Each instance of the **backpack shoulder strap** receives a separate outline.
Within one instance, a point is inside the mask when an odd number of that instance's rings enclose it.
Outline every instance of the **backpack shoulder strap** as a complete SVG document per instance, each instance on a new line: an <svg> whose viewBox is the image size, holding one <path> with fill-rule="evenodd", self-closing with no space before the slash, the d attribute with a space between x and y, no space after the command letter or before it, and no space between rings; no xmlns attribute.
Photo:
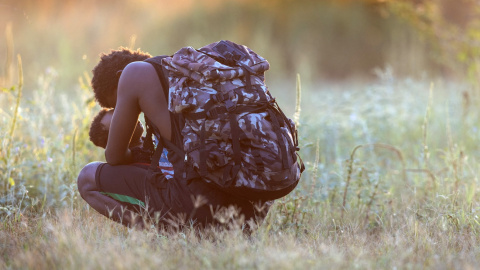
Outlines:
<svg viewBox="0 0 480 270"><path fill-rule="evenodd" d="M168 99L169 85L166 79L164 74L165 74L162 62L162 58L163 59L169 56L166 55L160 55L162 56L158 56L147 59L144 61L153 65L160 80L162 87L163 88L165 97L168 103Z"/></svg>
<svg viewBox="0 0 480 270"><path fill-rule="evenodd" d="M167 74L162 61L165 58L170 57L167 55L163 55L154 57L145 60L145 62L151 63L154 67L160 80L164 93L168 105L169 99L169 84L165 75ZM174 113L170 113L172 124L172 138L175 138L174 143L179 144L182 140L181 134L181 130L184 124L184 120L183 115ZM158 136L161 134L157 134Z"/></svg>
<svg viewBox="0 0 480 270"><path fill-rule="evenodd" d="M165 144L180 155L184 155L183 151L178 147L169 141L164 139L161 135L156 126L145 116L146 123L147 127L147 133L146 137L151 139L151 138L154 133L159 141L157 147L154 152L150 168L151 171L157 166L162 152ZM166 55L161 55L144 60L152 65L155 69L161 83L165 97L168 104L169 89L169 85L165 76L165 72L163 66L162 59L169 57ZM179 123L178 123L180 116L170 113L172 124L173 137L177 139L180 134L178 127Z"/></svg>

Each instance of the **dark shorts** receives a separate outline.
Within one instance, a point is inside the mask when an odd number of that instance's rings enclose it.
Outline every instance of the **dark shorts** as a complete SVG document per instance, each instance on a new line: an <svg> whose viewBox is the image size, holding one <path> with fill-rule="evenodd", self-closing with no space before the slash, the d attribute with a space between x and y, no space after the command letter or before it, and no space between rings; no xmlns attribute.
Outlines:
<svg viewBox="0 0 480 270"><path fill-rule="evenodd" d="M149 214L154 214L160 217L160 223L171 224L172 220L181 223L187 223L193 221L197 224L203 226L209 224L219 224L226 220L237 218L241 215L247 220L253 219L259 221L263 219L267 213L269 204L261 205L227 193L199 179L194 179L187 182L176 178L167 180L161 172L149 173L146 166L132 165L120 165L114 166L104 163L97 167L95 180L99 191L117 200L128 204L138 211L147 210ZM239 215L235 215L235 208Z"/></svg>

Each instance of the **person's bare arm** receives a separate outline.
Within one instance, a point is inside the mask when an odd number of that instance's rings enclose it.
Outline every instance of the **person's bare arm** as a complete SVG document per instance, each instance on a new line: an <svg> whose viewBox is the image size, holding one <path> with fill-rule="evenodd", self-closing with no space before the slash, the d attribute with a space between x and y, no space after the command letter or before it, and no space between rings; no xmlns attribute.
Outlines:
<svg viewBox="0 0 480 270"><path fill-rule="evenodd" d="M145 63L135 62L128 65L123 71L119 81L117 93L117 100L115 109L110 128L108 141L105 153L106 161L110 164L114 165L132 163L132 158L131 152L128 147L141 111L139 104L139 97L148 85L148 80L146 80L148 73L144 72L146 68Z"/></svg>
<svg viewBox="0 0 480 270"><path fill-rule="evenodd" d="M150 64L145 62L132 62L123 71L119 82L117 94L117 101L110 129L107 147L105 153L107 162L113 165L131 163L132 159L131 153L128 147L130 141L140 112L144 113L160 131L163 137L170 140L171 127L169 114L166 101L160 81L154 67Z"/></svg>

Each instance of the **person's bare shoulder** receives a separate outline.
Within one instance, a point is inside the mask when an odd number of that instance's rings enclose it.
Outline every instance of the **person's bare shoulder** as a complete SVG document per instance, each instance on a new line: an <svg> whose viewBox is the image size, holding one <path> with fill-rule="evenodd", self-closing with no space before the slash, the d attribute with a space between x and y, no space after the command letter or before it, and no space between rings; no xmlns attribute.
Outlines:
<svg viewBox="0 0 480 270"><path fill-rule="evenodd" d="M157 86L158 80L157 75L154 67L150 64L145 62L138 61L134 62L128 64L122 72L119 83L124 86L127 86L128 90L134 88L138 90L145 87L150 87L153 85Z"/></svg>
<svg viewBox="0 0 480 270"><path fill-rule="evenodd" d="M154 67L150 64L145 62L133 62L128 64L122 72L122 74L118 83L118 92L124 94L128 93L133 94L138 97L139 95L146 94L146 92L150 92L154 89L158 89L161 85Z"/></svg>

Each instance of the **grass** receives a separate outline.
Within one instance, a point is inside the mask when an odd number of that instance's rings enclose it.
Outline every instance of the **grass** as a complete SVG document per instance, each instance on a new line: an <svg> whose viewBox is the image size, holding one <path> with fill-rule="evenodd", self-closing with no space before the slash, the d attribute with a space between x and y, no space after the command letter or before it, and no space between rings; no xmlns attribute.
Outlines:
<svg viewBox="0 0 480 270"><path fill-rule="evenodd" d="M266 1L259 5L244 1L207 1L203 3L139 1L111 2L49 0L39 5L34 1L6 1L2 5L0 21L5 23L5 42L0 42L0 51L6 51L5 65L0 76L0 248L0 269L130 269L134 268L219 269L474 269L480 262L479 178L480 143L479 114L480 89L462 81L432 80L421 74L443 74L457 79L464 70L448 61L460 57L458 51L442 52L430 30L416 31L430 19L402 19L387 6L397 1L387 1L382 13L374 13L365 5L338 5L332 1ZM99 108L93 102L87 71L92 69L101 53L121 45L133 47L136 43L152 54L172 53L187 44L197 47L219 39L230 39L248 45L270 61L272 69L267 75L267 83L283 110L298 124L302 157L307 168L297 189L288 196L275 202L266 219L250 237L244 236L238 226L196 234L188 229L178 233L167 234L150 229L139 231L128 229L99 215L80 198L76 186L78 171L89 162L104 159L104 153L88 141L88 125ZM331 83L318 78L339 78L359 74L376 76L372 81ZM467 60L478 61L474 45L465 47ZM370 68L391 62L393 68L376 69L373 74ZM22 54L23 64L14 56ZM238 18L249 18L240 25ZM441 53L451 53L445 60Z"/></svg>
<svg viewBox="0 0 480 270"><path fill-rule="evenodd" d="M188 229L178 233L168 234L149 229L142 231L131 230L101 217L79 197L76 188L76 176L80 168L90 161L103 159L103 153L88 142L87 132L90 120L98 108L90 101L91 93L81 80L75 93L67 95L55 87L57 72L49 70L39 77L36 89L30 97L20 97L21 83L10 89L4 89L0 96L2 127L10 127L1 130L2 160L0 171L2 182L0 216L0 268L13 269L130 269L134 268L217 269L340 269L404 268L411 269L436 268L445 269L474 268L480 260L478 177L480 155L477 106L479 93L468 85L460 82L396 79L388 70L378 73L378 80L369 84L318 84L297 80L297 104L290 102L295 95L288 84L278 88L273 81L270 88L283 108L298 121L302 156L307 168L298 187L292 194L275 202L266 219L250 237L244 236L239 228L207 231L199 235Z"/></svg>

